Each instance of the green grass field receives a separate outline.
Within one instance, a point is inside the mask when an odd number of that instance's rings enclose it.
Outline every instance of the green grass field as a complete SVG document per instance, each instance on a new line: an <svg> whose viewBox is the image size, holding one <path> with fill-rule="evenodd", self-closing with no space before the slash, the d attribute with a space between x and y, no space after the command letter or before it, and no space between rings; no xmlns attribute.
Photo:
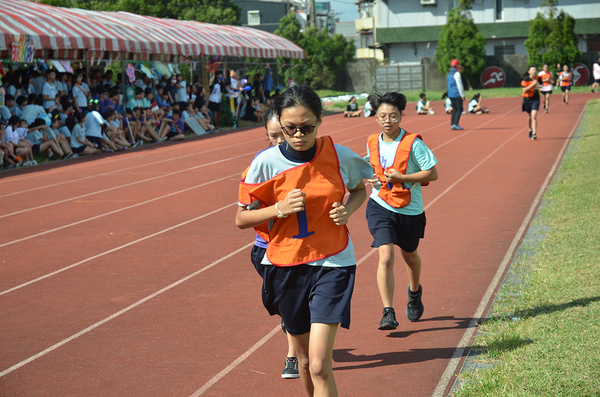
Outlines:
<svg viewBox="0 0 600 397"><path fill-rule="evenodd" d="M525 285L507 292L504 284L493 308L493 315L483 323L473 346L478 362L491 368L460 376L461 388L453 392L451 396L600 396L600 172L600 132L600 99L589 101L585 115L576 134L532 224L530 230L544 231L538 238L531 239L524 248L532 254L515 260L510 270L527 274Z"/></svg>

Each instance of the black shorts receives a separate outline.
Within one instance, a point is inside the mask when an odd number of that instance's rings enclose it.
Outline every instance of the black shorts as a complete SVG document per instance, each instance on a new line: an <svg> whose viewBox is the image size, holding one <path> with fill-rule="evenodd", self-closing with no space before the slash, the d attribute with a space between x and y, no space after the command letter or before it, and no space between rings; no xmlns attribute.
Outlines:
<svg viewBox="0 0 600 397"><path fill-rule="evenodd" d="M85 150L87 146L86 145L82 145L82 146L75 148L76 147L71 147L72 152L78 154L83 153Z"/></svg>
<svg viewBox="0 0 600 397"><path fill-rule="evenodd" d="M89 136L86 135L86 137L91 143L95 144L98 149L102 149L103 145L102 139L101 137Z"/></svg>
<svg viewBox="0 0 600 397"><path fill-rule="evenodd" d="M596 79L595 78L594 83L599 84L600 84L600 79Z"/></svg>
<svg viewBox="0 0 600 397"><path fill-rule="evenodd" d="M539 110L540 100L529 100L528 98L524 98L522 106L522 111L525 112L530 113L534 110L538 111Z"/></svg>
<svg viewBox="0 0 600 397"><path fill-rule="evenodd" d="M350 305L354 287L356 266L342 267L331 267L313 266L304 264L290 267L279 267L271 265L264 265L264 276L262 296L264 306L271 315L280 315L290 335L301 335L309 332L312 323L339 324L345 328L349 328L350 322Z"/></svg>
<svg viewBox="0 0 600 397"><path fill-rule="evenodd" d="M563 93L567 91L570 91L570 88L572 87L568 86L561 86L561 89Z"/></svg>
<svg viewBox="0 0 600 397"><path fill-rule="evenodd" d="M31 149L32 149L33 156L34 155L38 155L40 152L40 144L34 144Z"/></svg>
<svg viewBox="0 0 600 397"><path fill-rule="evenodd" d="M174 131L170 130L167 135L167 139L169 139L176 136L180 134L177 130Z"/></svg>
<svg viewBox="0 0 600 397"><path fill-rule="evenodd" d="M418 247L420 239L424 237L424 232L426 224L426 218L424 212L418 215L407 215L401 214L387 210L372 199L369 199L366 210L366 214L369 230L372 235L374 240L371 246L374 248L391 243L397 245L403 250L410 253L415 251Z"/></svg>
<svg viewBox="0 0 600 397"><path fill-rule="evenodd" d="M251 251L251 261L260 277L264 279L264 269L266 266L261 264L261 262L264 257L266 250L267 249L257 246L259 245L254 245Z"/></svg>
<svg viewBox="0 0 600 397"><path fill-rule="evenodd" d="M219 112L220 110L221 104L219 103L211 102L209 101L208 105L208 109L209 109L214 112Z"/></svg>

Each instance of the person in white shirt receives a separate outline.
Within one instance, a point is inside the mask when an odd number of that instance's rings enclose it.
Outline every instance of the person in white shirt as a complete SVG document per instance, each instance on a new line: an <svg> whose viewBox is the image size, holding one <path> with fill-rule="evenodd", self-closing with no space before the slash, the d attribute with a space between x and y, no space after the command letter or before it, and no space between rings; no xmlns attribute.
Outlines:
<svg viewBox="0 0 600 397"><path fill-rule="evenodd" d="M42 93L44 100L43 106L46 111L50 111L54 109L59 104L57 96L58 92L55 83L56 74L54 70L49 70L47 73L47 80L43 87Z"/></svg>
<svg viewBox="0 0 600 397"><path fill-rule="evenodd" d="M177 82L175 86L177 90L177 102L183 103L187 103L187 84L185 80L183 80L183 76L179 73L177 76Z"/></svg>

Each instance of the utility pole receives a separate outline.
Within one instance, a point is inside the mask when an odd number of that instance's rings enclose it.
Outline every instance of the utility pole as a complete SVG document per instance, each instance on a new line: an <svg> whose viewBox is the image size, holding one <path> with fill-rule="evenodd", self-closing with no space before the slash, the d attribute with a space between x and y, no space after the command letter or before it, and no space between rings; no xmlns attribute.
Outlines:
<svg viewBox="0 0 600 397"><path fill-rule="evenodd" d="M316 11L315 0L310 0L310 15L309 26L316 26Z"/></svg>

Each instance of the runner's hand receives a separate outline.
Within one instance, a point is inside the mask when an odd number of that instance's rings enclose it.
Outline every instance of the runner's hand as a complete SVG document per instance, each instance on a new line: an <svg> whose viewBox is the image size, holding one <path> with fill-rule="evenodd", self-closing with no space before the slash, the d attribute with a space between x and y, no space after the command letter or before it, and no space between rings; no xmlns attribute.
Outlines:
<svg viewBox="0 0 600 397"><path fill-rule="evenodd" d="M288 216L294 213L300 212L304 210L304 206L306 194L299 189L294 189L288 193L284 199L279 205L280 210L284 216Z"/></svg>
<svg viewBox="0 0 600 397"><path fill-rule="evenodd" d="M380 187L378 186L382 183L381 182L375 173L372 178L367 179L367 182L371 184L372 187Z"/></svg>
<svg viewBox="0 0 600 397"><path fill-rule="evenodd" d="M391 168L384 171L384 175L387 183L388 182L395 183L399 182L403 182L403 179L404 175L397 170L395 169L391 169Z"/></svg>
<svg viewBox="0 0 600 397"><path fill-rule="evenodd" d="M340 226L344 225L348 223L349 215L346 209L342 204L338 202L334 202L332 205L333 209L329 213L330 217L336 225Z"/></svg>

